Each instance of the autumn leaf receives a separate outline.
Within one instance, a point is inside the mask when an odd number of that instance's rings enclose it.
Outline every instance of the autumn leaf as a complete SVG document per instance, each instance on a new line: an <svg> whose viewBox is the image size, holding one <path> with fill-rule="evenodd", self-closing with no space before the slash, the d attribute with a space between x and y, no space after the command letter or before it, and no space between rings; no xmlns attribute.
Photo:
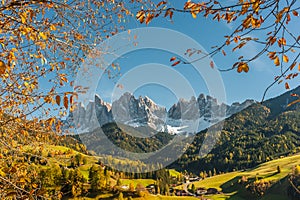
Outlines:
<svg viewBox="0 0 300 200"><path fill-rule="evenodd" d="M59 105L60 107L61 98L58 94L55 98L57 105Z"/></svg>
<svg viewBox="0 0 300 200"><path fill-rule="evenodd" d="M68 98L65 94L63 101L64 106L67 110L68 108Z"/></svg>
<svg viewBox="0 0 300 200"><path fill-rule="evenodd" d="M2 61L0 61L0 75L4 74L6 70L6 66L4 62Z"/></svg>
<svg viewBox="0 0 300 200"><path fill-rule="evenodd" d="M299 16L298 12L295 10L292 11L292 12L294 16Z"/></svg>
<svg viewBox="0 0 300 200"><path fill-rule="evenodd" d="M137 20L141 21L139 22L142 23L143 23L145 19L145 12L143 11L139 11L136 15Z"/></svg>
<svg viewBox="0 0 300 200"><path fill-rule="evenodd" d="M40 32L39 35L43 40L46 40L47 38L46 34L42 32Z"/></svg>
<svg viewBox="0 0 300 200"><path fill-rule="evenodd" d="M23 24L27 22L26 21L27 16L26 12L22 12L24 13L21 13L20 18L21 16L21 21Z"/></svg>
<svg viewBox="0 0 300 200"><path fill-rule="evenodd" d="M55 31L56 30L56 26L52 24L50 26L50 30Z"/></svg>
<svg viewBox="0 0 300 200"><path fill-rule="evenodd" d="M179 64L180 62L181 61L176 61L176 62L171 65L174 66L175 66Z"/></svg>
<svg viewBox="0 0 300 200"><path fill-rule="evenodd" d="M289 68L291 69L289 70L293 70L296 65L296 62L294 62Z"/></svg>
<svg viewBox="0 0 300 200"><path fill-rule="evenodd" d="M292 93L291 96L294 97L299 97L299 95L294 93Z"/></svg>
<svg viewBox="0 0 300 200"><path fill-rule="evenodd" d="M171 57L170 60L171 63L173 61L176 60L176 57Z"/></svg>
<svg viewBox="0 0 300 200"><path fill-rule="evenodd" d="M289 60L288 56L284 55L283 56L283 61L287 63Z"/></svg>
<svg viewBox="0 0 300 200"><path fill-rule="evenodd" d="M290 88L290 87L288 83L286 81L285 86L285 87L288 91Z"/></svg>
<svg viewBox="0 0 300 200"><path fill-rule="evenodd" d="M249 67L247 63L242 62L240 63L239 64L237 70L238 73L241 73L243 70L246 74L249 70Z"/></svg>
<svg viewBox="0 0 300 200"><path fill-rule="evenodd" d="M274 64L277 66L281 65L280 64L280 62L278 56L276 56L274 60Z"/></svg>
<svg viewBox="0 0 300 200"><path fill-rule="evenodd" d="M158 3L156 7L158 8L159 7L162 5L166 4L168 2L162 1Z"/></svg>
<svg viewBox="0 0 300 200"><path fill-rule="evenodd" d="M195 12L191 12L191 14L194 19L198 17L197 16Z"/></svg>
<svg viewBox="0 0 300 200"><path fill-rule="evenodd" d="M222 49L222 53L225 57L226 56L226 52Z"/></svg>

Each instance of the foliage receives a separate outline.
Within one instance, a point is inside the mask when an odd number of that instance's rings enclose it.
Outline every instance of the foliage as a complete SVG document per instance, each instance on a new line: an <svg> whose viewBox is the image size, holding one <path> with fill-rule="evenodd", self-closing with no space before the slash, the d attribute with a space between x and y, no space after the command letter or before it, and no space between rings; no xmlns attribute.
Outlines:
<svg viewBox="0 0 300 200"><path fill-rule="evenodd" d="M26 167L30 166L30 160L24 157L45 162L47 161L41 154L44 144L48 144L50 137L57 138L60 132L61 124L55 117L64 116L70 110L74 109L77 94L85 90L79 87L74 91L69 91L73 86L72 76L76 73L76 69L100 42L122 30L125 17L131 15L134 8L143 5L143 1L125 3L121 1L115 1L105 0L100 2L96 1L50 1L40 0L36 1L30 0L2 0L0 7L0 41L1 47L0 58L0 101L1 105L0 112L0 166L3 166L0 187L1 197L8 195L18 198L43 198L42 192L39 187L33 187L29 184L19 184L21 175L27 171ZM40 141L35 152L24 152L22 147L30 144L37 140ZM56 133L51 132L53 127ZM73 190L74 194L78 192ZM50 157L54 154L50 153Z"/></svg>
<svg viewBox="0 0 300 200"><path fill-rule="evenodd" d="M276 67L279 66L281 69L279 74L270 86L285 81L285 88L289 89L288 80L292 79L298 76L297 65L300 67L298 60L300 54L299 49L299 41L298 32L293 27L299 20L299 16L298 12L300 8L297 0L287 1L279 1L275 0L267 1L254 0L224 1L190 1L185 1L183 6L178 8L167 1L161 1L155 5L141 10L137 13L136 18L142 23L149 24L155 18L162 16L171 20L176 13L183 13L190 14L194 19L198 16L219 22L222 21L228 24L233 24L233 30L228 34L224 35L224 40L219 44L212 46L212 50L207 54L201 53L199 57L194 59L195 62L208 56L215 56L220 54L226 56L232 53L231 57L238 57L236 62L231 67L220 69L220 71L226 71L235 70L239 73L243 72L248 73L252 62L264 55L273 62ZM235 52L247 47L252 44L257 45L259 50L252 55L235 56ZM180 63L187 64L191 63L176 57L172 57L169 61L174 62L171 66L175 66ZM185 53L191 56L200 50L190 48ZM214 68L213 60L210 67Z"/></svg>

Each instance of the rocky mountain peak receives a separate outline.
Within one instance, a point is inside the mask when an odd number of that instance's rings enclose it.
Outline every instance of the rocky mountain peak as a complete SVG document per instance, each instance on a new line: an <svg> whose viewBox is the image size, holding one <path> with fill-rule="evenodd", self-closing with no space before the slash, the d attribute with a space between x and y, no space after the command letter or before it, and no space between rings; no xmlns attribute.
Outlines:
<svg viewBox="0 0 300 200"><path fill-rule="evenodd" d="M80 106L72 113L70 115L69 122L72 117L81 131L93 130L95 127L104 125L111 122L117 122L126 124L135 127L147 126L159 131L172 131L182 129L179 127L201 127L202 129L227 117L235 113L240 111L253 103L255 101L248 100L242 103L235 103L230 106L223 103L218 103L216 98L207 95L201 94L197 97L192 97L188 100L181 98L168 110L164 107L157 105L153 100L146 96L144 97L141 96L137 98L132 94L126 91L120 98L113 102L112 105L103 101L99 95L96 95L94 101L88 103L87 107ZM190 131L185 128L186 133ZM194 132L200 130L192 130Z"/></svg>

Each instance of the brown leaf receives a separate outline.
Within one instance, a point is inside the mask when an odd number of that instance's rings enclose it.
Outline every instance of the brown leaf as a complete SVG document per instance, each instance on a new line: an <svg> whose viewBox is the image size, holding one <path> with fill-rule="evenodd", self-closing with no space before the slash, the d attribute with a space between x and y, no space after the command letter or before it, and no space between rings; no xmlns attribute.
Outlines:
<svg viewBox="0 0 300 200"><path fill-rule="evenodd" d="M298 12L295 10L292 11L292 12L294 16L299 16Z"/></svg>
<svg viewBox="0 0 300 200"><path fill-rule="evenodd" d="M293 70L296 65L296 62L295 62L290 66L290 70Z"/></svg>
<svg viewBox="0 0 300 200"><path fill-rule="evenodd" d="M65 95L63 100L64 106L67 110L68 108L68 97Z"/></svg>
<svg viewBox="0 0 300 200"><path fill-rule="evenodd" d="M288 91L290 88L290 87L288 83L286 81L285 86L285 87Z"/></svg>
<svg viewBox="0 0 300 200"><path fill-rule="evenodd" d="M225 57L226 56L226 52L223 50L222 49L222 53Z"/></svg>
<svg viewBox="0 0 300 200"><path fill-rule="evenodd" d="M61 98L58 94L55 98L57 105L59 105L60 107Z"/></svg>

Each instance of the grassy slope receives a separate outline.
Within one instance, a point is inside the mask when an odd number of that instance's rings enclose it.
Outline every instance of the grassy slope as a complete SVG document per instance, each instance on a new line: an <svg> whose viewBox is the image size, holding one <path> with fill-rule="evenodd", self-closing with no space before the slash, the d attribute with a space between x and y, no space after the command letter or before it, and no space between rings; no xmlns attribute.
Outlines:
<svg viewBox="0 0 300 200"><path fill-rule="evenodd" d="M246 176L249 178L253 178L256 176L262 179L266 180L275 181L276 183L268 190L266 194L262 199L265 200L273 199L284 200L288 200L286 195L286 191L288 184L285 178L291 171L293 166L300 164L300 155L296 155L288 157L279 159L264 163L253 169L245 171L241 171L235 172L219 175L200 181L194 183L196 187L203 187L207 188L212 187L217 188L220 190L222 189L225 194L219 195L210 196L208 197L215 200L218 199L229 199L240 200L253 199L253 196L249 196L249 192L245 191L245 188L240 187L236 184L238 180L242 176ZM281 170L281 173L277 174L277 166L280 166Z"/></svg>
<svg viewBox="0 0 300 200"><path fill-rule="evenodd" d="M217 188L224 191L224 194L216 195L212 196L208 196L209 199L218 200L229 199L238 200L242 200L253 199L253 196L249 196L249 192L245 191L245 189L241 187L235 186L238 184L235 184L241 176L246 176L252 178L256 176L261 178L265 180L270 180L278 182L273 185L262 199L263 200L288 200L288 197L286 195L286 189L288 185L287 181L285 178L291 171L292 167L296 165L300 165L300 155L295 155L288 157L279 159L264 163L253 169L245 171L232 172L230 173L219 175L200 181L194 183L196 187L205 187L207 188L212 187ZM80 153L72 149L72 154L67 156L63 155L61 156L56 155L55 157L49 159L52 163L67 164L69 161L70 157ZM86 179L88 176L88 170L92 163L95 163L98 159L98 157L84 155L87 159L87 164L80 167L81 172ZM146 186L155 182L155 180L149 179L123 179L121 184L130 184L130 182L133 182L135 186L139 183ZM138 200L149 199L157 200L172 199L181 199L190 200L198 199L193 197L168 197L159 195L157 196L148 196L145 198L137 198ZM45 157L48 152L53 150L65 152L69 150L69 148L60 146L48 145L50 146L44 146L44 151L43 153ZM177 177L178 173L174 170L170 170L170 174ZM277 171L277 166L281 166L281 174L276 173ZM104 195L109 198L107 195L112 195L110 194Z"/></svg>

